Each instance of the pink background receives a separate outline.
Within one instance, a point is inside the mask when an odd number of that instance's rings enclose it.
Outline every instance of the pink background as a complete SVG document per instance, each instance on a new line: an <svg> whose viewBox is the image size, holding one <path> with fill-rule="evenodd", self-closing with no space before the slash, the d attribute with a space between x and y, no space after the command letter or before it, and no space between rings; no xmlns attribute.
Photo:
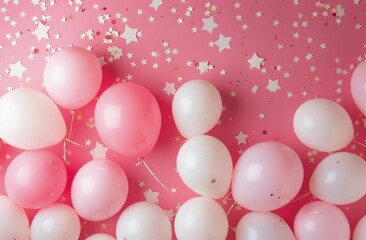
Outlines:
<svg viewBox="0 0 366 240"><path fill-rule="evenodd" d="M65 155L69 178L67 190L59 201L70 204L69 188L73 177L79 167L96 156L106 156L123 166L129 179L130 191L125 207L134 202L144 200L154 201L172 216L176 213L178 206L196 195L183 184L175 170L175 159L180 146L184 140L175 127L171 113L171 103L175 89L191 79L205 79L213 83L220 91L225 109L218 125L209 133L223 141L230 151L235 163L242 152L250 146L261 141L274 140L287 144L299 154L305 167L305 180L297 200L274 212L281 216L292 226L294 217L299 208L313 199L308 190L308 181L314 168L328 154L315 152L301 144L294 134L292 124L293 113L302 102L315 97L323 97L339 102L350 114L355 126L355 139L345 150L364 156L366 135L365 131L366 119L355 106L350 94L349 84L353 68L366 57L365 12L366 1L335 1L327 0L320 2L300 0L254 1L199 1L181 0L99 1L86 1L4 0L0 5L0 94L21 87L29 87L44 91L42 84L43 69L47 60L56 51L69 45L85 47L93 51L103 64L103 84L98 95L109 86L116 82L131 81L141 84L150 90L158 100L162 113L163 125L160 137L154 150L143 159L127 159L106 148L96 133L93 121L94 101L85 107L74 111L62 110L68 129L70 140L53 147L53 151L61 156ZM238 220L248 211L235 205L230 194L227 198L218 201L228 213L230 228L228 239L234 239L234 230ZM98 231L114 234L117 216L101 222L83 222L80 240ZM0 194L5 194L3 179L8 164L20 151L2 143L0 155ZM341 206L348 218L353 229L356 223L365 213L366 197L351 205ZM248 61L254 53L264 59L260 68L252 68ZM212 30L202 21L211 17L216 24ZM248 137L240 143L236 138L241 131ZM37 211L28 211L31 219Z"/></svg>

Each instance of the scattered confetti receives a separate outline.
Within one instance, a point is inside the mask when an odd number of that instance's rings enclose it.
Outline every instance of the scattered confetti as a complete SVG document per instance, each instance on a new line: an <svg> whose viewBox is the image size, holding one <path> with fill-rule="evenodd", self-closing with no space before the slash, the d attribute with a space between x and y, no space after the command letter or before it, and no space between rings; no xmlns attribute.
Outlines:
<svg viewBox="0 0 366 240"><path fill-rule="evenodd" d="M204 79L214 83L223 98L223 110L220 120L210 133L225 142L233 157L233 163L253 144L263 141L280 141L295 147L303 161L305 171L311 171L326 154L314 151L303 146L293 133L292 118L297 106L309 99L322 97L334 100L346 108L354 124L357 141L350 144L345 150L364 156L366 119L354 105L349 92L349 84L353 71L360 62L366 59L366 38L364 32L366 18L363 0L343 1L332 1L328 0L311 2L298 0L286 1L237 1L227 2L212 0L203 2L188 0L170 0L125 1L121 4L116 1L92 1L72 0L68 1L42 0L21 1L17 0L4 0L0 5L1 34L0 39L0 90L2 94L21 87L30 87L45 92L43 78L43 68L53 54L69 46L79 46L96 55L103 70L103 84L97 96L84 108L76 110L71 136L65 149L65 165L72 176L82 164L93 159L108 158L117 162L123 167L130 179L131 202L144 200L157 203L166 211L169 217L173 220L177 209L185 200L196 195L182 183L175 169L177 152L185 140L176 129L171 112L171 103L175 93L182 84L193 79ZM108 148L99 137L94 124L94 108L102 91L114 83L134 82L143 85L154 94L161 108L163 124L157 146L145 159L133 159L122 156ZM248 211L233 202L230 196L219 202L229 214L230 231L228 239L234 239L235 222ZM82 229L82 238L100 230L112 233L117 216L96 224L86 222ZM20 151L6 144L1 144L2 158L0 172L6 171L8 164ZM309 196L291 205L295 211L278 212L291 226L297 208L313 199ZM346 213L353 227L359 216L353 210ZM70 195L68 189L60 201L70 205ZM70 112L61 108L69 130ZM149 168L135 167L135 163L142 162ZM0 194L6 194L4 187L0 184ZM360 203L356 207L366 202L363 198ZM64 146L55 146L56 151Z"/></svg>

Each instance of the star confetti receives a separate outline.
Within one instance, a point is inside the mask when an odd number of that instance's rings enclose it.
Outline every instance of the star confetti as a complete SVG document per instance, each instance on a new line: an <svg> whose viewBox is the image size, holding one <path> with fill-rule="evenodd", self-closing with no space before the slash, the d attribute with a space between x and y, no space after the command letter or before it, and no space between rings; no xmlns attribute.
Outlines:
<svg viewBox="0 0 366 240"><path fill-rule="evenodd" d="M291 145L303 161L304 174L310 176L315 167L328 153L317 152L304 146L293 132L292 119L296 110L303 102L315 98L326 98L339 104L347 110L354 126L354 140L343 149L362 157L365 157L366 121L365 114L353 104L350 85L354 71L366 60L365 15L365 0L335 1L327 0L311 2L298 0L282 1L219 1L157 0L137 1L129 0L121 1L49 0L3 0L0 7L1 34L0 47L0 88L2 95L20 88L31 88L47 94L42 71L58 52L69 47L80 47L95 55L102 69L102 86L85 107L71 111L59 107L72 139L66 139L50 151L61 152L70 180L83 163L91 159L108 158L121 166L130 180L127 205L143 200L157 204L173 219L181 205L190 198L196 196L180 179L175 160L180 149L186 140L180 133L175 123L172 112L172 101L179 88L193 79L207 80L217 88L222 98L221 117L209 133L223 142L235 157L244 154L251 145L265 141L277 141ZM109 149L100 139L95 107L106 90L115 84L138 83L153 94L161 110L161 126L159 138L150 153L137 157L125 156ZM217 203L222 205L227 215L230 226L226 239L235 239L236 220L245 213L242 207L233 202L231 191ZM97 224L87 221L82 223L81 240L101 231L111 234L120 215L116 215ZM129 139L128 144L143 148L147 132L152 130L153 116L145 109L147 116L143 125L137 125L139 118L133 121L141 131L141 135L130 136L125 132L118 133ZM311 195L284 207L278 213L291 226L298 209L313 199ZM1 146L2 158L0 169L4 172L12 160L19 154L19 150L3 142ZM366 214L362 208L366 203L366 199L360 199L358 203L347 206L354 211L344 211L350 222L357 223L358 217L354 213ZM94 70L80 76L85 86L85 90L89 89L90 77ZM67 190L59 201L72 206L70 196ZM130 101L126 105L134 106L138 102ZM26 210L29 217L35 214ZM0 189L5 189L0 180ZM144 167L135 167L143 163Z"/></svg>
<svg viewBox="0 0 366 240"><path fill-rule="evenodd" d="M148 190L143 193L147 202L158 203L159 203L159 202L158 198L160 193L158 192L154 192L150 187Z"/></svg>
<svg viewBox="0 0 366 240"><path fill-rule="evenodd" d="M131 28L127 25L125 26L125 30L121 35L121 37L125 39L126 40L126 44L128 45L132 42L138 42L137 35L137 33L138 29L136 28Z"/></svg>
<svg viewBox="0 0 366 240"><path fill-rule="evenodd" d="M264 59L260 57L255 53L253 53L253 55L248 61L250 64L250 69L255 68L260 70L261 68L262 62L263 64Z"/></svg>
<svg viewBox="0 0 366 240"><path fill-rule="evenodd" d="M108 150L109 149L102 144L97 141L96 140L96 144L94 148L94 150L93 148L90 152L91 156L92 154L93 160L98 159L107 159L106 154Z"/></svg>
<svg viewBox="0 0 366 240"><path fill-rule="evenodd" d="M22 79L22 77L23 73L28 69L22 65L21 60L19 60L14 64L9 64L10 71L9 76L10 77L14 76L20 79Z"/></svg>
<svg viewBox="0 0 366 240"><path fill-rule="evenodd" d="M47 26L43 24L43 23L39 21L38 24L37 28L31 33L34 34L37 38L38 41L41 41L43 39L49 39L48 31L50 30L51 26Z"/></svg>

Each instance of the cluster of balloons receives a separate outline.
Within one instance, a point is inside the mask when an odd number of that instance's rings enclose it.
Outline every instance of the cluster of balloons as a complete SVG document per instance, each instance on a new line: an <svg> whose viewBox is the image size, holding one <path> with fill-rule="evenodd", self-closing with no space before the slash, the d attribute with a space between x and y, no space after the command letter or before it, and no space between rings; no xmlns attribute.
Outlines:
<svg viewBox="0 0 366 240"><path fill-rule="evenodd" d="M222 101L218 90L209 82L202 80L192 80L182 85L175 94L172 105L173 118L179 131L184 137L188 138L181 147L177 155L177 171L183 182L193 191L202 196L188 200L178 209L175 219L174 227L178 239L183 240L199 239L204 240L208 239L222 240L226 239L228 231L228 219L223 209L214 199L223 198L228 192L232 182L232 194L235 201L241 206L256 212L244 216L237 227L237 239L276 239L295 239L290 227L278 216L272 213L258 213L274 210L285 205L296 196L301 187L304 175L301 160L294 151L284 144L276 142L266 142L257 144L248 149L243 153L234 169L230 153L224 144L215 137L204 135L214 127L220 118L222 110ZM278 222L278 227L273 225Z"/></svg>
<svg viewBox="0 0 366 240"><path fill-rule="evenodd" d="M316 201L303 206L297 214L294 224L294 229L297 239L350 239L350 227L347 219L343 212L334 205L342 205L354 203L363 197L366 193L366 162L360 156L347 152L341 152L333 153L346 147L353 140L354 132L352 121L346 110L340 105L333 101L326 99L318 98L307 101L300 105L295 113L293 121L295 133L303 144L312 149L322 152L330 152L329 156L325 157L316 167L311 176L309 183L310 192L321 201ZM366 239L366 235L362 231L357 229L361 229L366 227L365 222L361 220L355 230L353 239L359 240ZM352 78L352 82L359 81L358 68ZM365 83L366 70L363 73L363 84ZM359 83L357 83L359 88L365 88ZM365 69L364 64L359 65ZM356 94L353 99L357 100Z"/></svg>
<svg viewBox="0 0 366 240"><path fill-rule="evenodd" d="M326 99L318 98L307 101L300 105L294 114L293 123L295 134L303 144L313 150L331 153L321 161L312 174L309 184L310 191L318 200L304 205L296 215L293 232L283 219L271 212L288 204L297 195L303 184L304 171L301 159L289 146L279 142L262 142L249 147L240 157L234 169L229 151L221 141L205 134L214 127L220 117L221 107L221 99L219 93L211 83L201 80L193 80L182 85L174 95L172 107L174 120L179 131L187 140L181 147L177 156L177 170L180 177L187 187L203 197L190 199L179 208L175 220L175 227L177 238L182 240L191 239L225 239L228 227L226 217L221 207L212 200L224 197L231 187L233 198L238 205L252 211L241 218L237 226L236 235L237 240L258 240L271 239L292 240L296 239L345 240L350 239L350 226L344 213L336 206L354 203L366 195L366 163L360 156L347 152L332 153L344 148L352 141L354 134L352 121L346 110L336 102ZM366 78L366 62L362 62L353 75L354 96L364 107ZM354 232L354 240L366 239L366 215L358 224Z"/></svg>
<svg viewBox="0 0 366 240"><path fill-rule="evenodd" d="M179 150L176 161L178 174L187 187L201 196L190 199L181 205L175 216L174 229L178 240L223 240L227 237L229 225L226 213L215 200L225 197L231 188L233 198L238 205L252 211L241 218L236 229L236 240L293 240L298 239L345 240L350 238L350 228L347 218L337 206L356 202L366 194L366 163L361 157L349 152L336 152L347 146L352 140L354 133L352 122L346 110L338 104L330 100L318 98L307 101L300 105L294 114L293 123L295 134L304 145L317 151L332 153L318 164L309 181L310 192L318 199L303 206L296 214L293 231L283 219L270 211L281 208L293 200L303 185L304 171L301 159L293 149L283 143L271 141L254 144L241 155L234 168L230 152L222 141L206 134L219 122L222 110L222 101L219 91L206 80L191 80L180 87L174 96L172 104L173 119L180 133L187 139ZM44 69L44 81L47 94L31 89L19 88L0 97L0 136L4 142L24 151L12 160L5 174L5 188L8 196L0 195L0 239L36 240L41 239L78 240L81 228L79 216L89 221L101 221L116 215L125 204L129 189L127 176L122 167L110 159L97 159L88 162L78 170L71 184L71 195L72 207L65 204L55 203L64 192L67 180L67 171L61 157L45 149L64 140L66 135L66 125L58 106L68 109L76 109L86 105L95 98L101 86L102 70L97 58L90 52L80 48L71 47L54 54ZM161 130L161 113L158 103L150 91L136 83L118 83L105 90L96 101L94 116L96 129L103 142L111 149L127 157L143 157L154 148ZM166 213L156 203L138 202L126 207L119 217L116 226L116 237L101 233L90 236L86 240L141 240L148 239L171 240L173 235L173 227ZM355 70L351 82L352 93L356 103L365 114L364 104L366 79L366 63L362 62ZM366 239L366 215L357 224L353 236L355 240ZM40 209L30 224L24 209Z"/></svg>
<svg viewBox="0 0 366 240"><path fill-rule="evenodd" d="M129 186L127 177L122 167L110 159L98 159L88 162L78 170L71 183L71 195L72 207L64 204L55 203L64 192L67 180L67 172L63 160L57 155L45 149L64 140L67 131L64 119L58 106L68 109L77 109L83 107L93 100L99 91L102 80L102 69L97 57L85 49L75 47L71 47L55 53L47 63L44 70L44 83L47 94L33 89L21 88L4 94L0 99L0 136L4 142L14 147L24 150L11 161L5 173L5 188L8 196L0 196L0 239L37 240L51 239L58 240L78 240L80 233L80 223L79 216L90 221L100 221L111 217L121 210L127 198ZM146 88L134 83L120 83L112 86L103 92L97 101L94 115L97 132L107 146L118 153L130 157L142 157L149 153L157 142L161 127L161 114L159 106L155 98ZM142 202L130 206L121 214L117 230L118 239L146 239L146 237L155 235L158 239L172 239L172 228L169 218L161 208L155 204ZM30 225L24 209L39 209ZM112 239L116 238L102 234L97 234L88 238L89 240Z"/></svg>
<svg viewBox="0 0 366 240"><path fill-rule="evenodd" d="M228 231L228 221L226 213L220 205L214 200L225 196L229 190L231 182L233 167L232 159L229 151L225 145L218 139L212 136L204 135L216 125L221 115L222 109L222 100L218 91L212 84L207 81L201 80L191 80L180 87L175 94L173 99L172 106L173 118L178 129L181 134L188 139L181 147L177 156L177 172L184 183L193 191L203 196L190 199L183 204L178 210L175 218L174 227L177 238L181 240L209 240L215 240L226 239Z"/></svg>

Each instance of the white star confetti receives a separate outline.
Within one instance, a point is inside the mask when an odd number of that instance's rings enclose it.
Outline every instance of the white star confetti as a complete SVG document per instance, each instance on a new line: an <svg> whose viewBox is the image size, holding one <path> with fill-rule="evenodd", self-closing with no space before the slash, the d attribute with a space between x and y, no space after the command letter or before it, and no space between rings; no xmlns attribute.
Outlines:
<svg viewBox="0 0 366 240"><path fill-rule="evenodd" d="M168 96L175 93L176 91L175 87L175 83L170 83L166 82L165 86L164 91Z"/></svg>
<svg viewBox="0 0 366 240"><path fill-rule="evenodd" d="M273 80L269 79L268 82L268 86L267 84L266 90L267 88L270 92L275 93L280 89L280 86L278 84L278 80Z"/></svg>
<svg viewBox="0 0 366 240"><path fill-rule="evenodd" d="M160 193L158 192L154 192L150 187L148 190L143 193L147 202L155 203L159 203L159 202L158 198Z"/></svg>
<svg viewBox="0 0 366 240"><path fill-rule="evenodd" d="M137 35L138 29L136 28L131 28L127 25L125 26L125 30L121 35L121 37L125 39L126 40L126 44L128 45L132 42L138 42Z"/></svg>
<svg viewBox="0 0 366 240"><path fill-rule="evenodd" d="M241 130L239 133L235 138L236 140L237 138L237 143L238 145L243 144L247 144L246 138L247 140L248 136L249 135L244 134Z"/></svg>
<svg viewBox="0 0 366 240"><path fill-rule="evenodd" d="M231 38L232 37L226 37L220 33L219 39L215 42L215 45L218 46L219 50L219 52L221 52L225 49L231 49L229 42L230 42Z"/></svg>
<svg viewBox="0 0 366 240"><path fill-rule="evenodd" d="M214 21L214 19L212 15L211 17L207 18L203 18L202 20L204 24L204 27L203 25L202 30L205 30L212 34L213 30L218 26Z"/></svg>
<svg viewBox="0 0 366 240"><path fill-rule="evenodd" d="M48 31L50 30L51 26L47 26L43 24L43 23L39 21L38 24L37 28L31 33L34 34L37 38L38 41L41 41L43 39L49 39Z"/></svg>
<svg viewBox="0 0 366 240"><path fill-rule="evenodd" d="M109 149L102 144L97 141L96 142L95 148L90 151L89 153L92 155L93 159L93 160L98 159L107 159L106 154L108 150Z"/></svg>
<svg viewBox="0 0 366 240"><path fill-rule="evenodd" d="M257 53L253 53L253 55L248 61L250 64L250 69L255 68L260 70L261 68L261 64L263 63L264 59L258 56Z"/></svg>
<svg viewBox="0 0 366 240"><path fill-rule="evenodd" d="M213 65L210 65L208 61L201 61L196 68L199 70L200 74L202 74L209 71L213 69Z"/></svg>
<svg viewBox="0 0 366 240"><path fill-rule="evenodd" d="M163 4L163 1L161 0L152 0L151 4L149 6L153 8L157 11L158 10L159 6Z"/></svg>
<svg viewBox="0 0 366 240"><path fill-rule="evenodd" d="M23 73L28 69L22 65L21 60L19 60L14 64L9 64L10 71L9 76L9 77L13 77L14 76L20 79L22 79L22 77Z"/></svg>

